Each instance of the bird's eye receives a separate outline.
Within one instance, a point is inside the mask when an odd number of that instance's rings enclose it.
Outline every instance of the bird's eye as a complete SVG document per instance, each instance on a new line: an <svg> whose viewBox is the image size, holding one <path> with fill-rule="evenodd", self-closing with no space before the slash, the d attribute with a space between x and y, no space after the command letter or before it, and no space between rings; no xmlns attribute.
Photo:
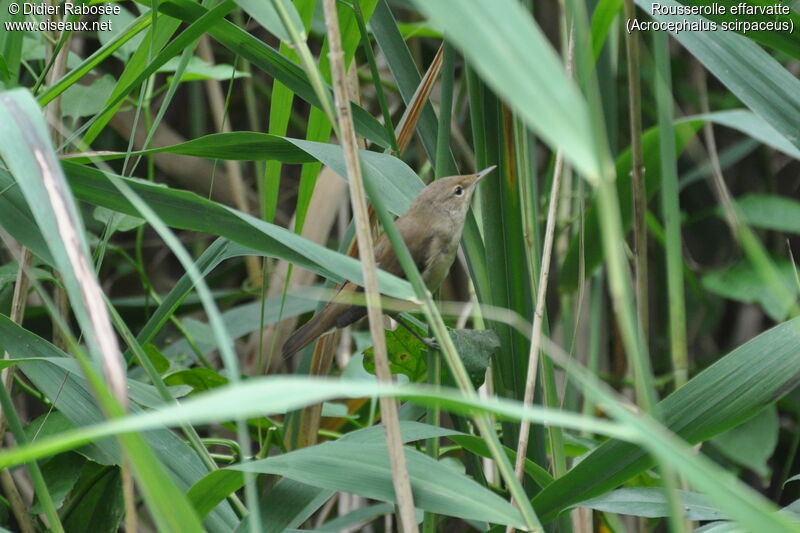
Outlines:
<svg viewBox="0 0 800 533"><path fill-rule="evenodd" d="M462 186L459 185L455 187L454 191L454 195L456 196L460 196L463 194L463 190Z"/></svg>

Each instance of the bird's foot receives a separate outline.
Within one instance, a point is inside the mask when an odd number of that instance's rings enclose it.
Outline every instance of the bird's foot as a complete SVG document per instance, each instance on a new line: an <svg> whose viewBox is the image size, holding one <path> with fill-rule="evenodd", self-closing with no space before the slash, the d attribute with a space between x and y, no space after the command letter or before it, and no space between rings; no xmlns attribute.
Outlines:
<svg viewBox="0 0 800 533"><path fill-rule="evenodd" d="M441 348L435 338L431 337L425 337L420 339L430 350L435 351L441 351Z"/></svg>

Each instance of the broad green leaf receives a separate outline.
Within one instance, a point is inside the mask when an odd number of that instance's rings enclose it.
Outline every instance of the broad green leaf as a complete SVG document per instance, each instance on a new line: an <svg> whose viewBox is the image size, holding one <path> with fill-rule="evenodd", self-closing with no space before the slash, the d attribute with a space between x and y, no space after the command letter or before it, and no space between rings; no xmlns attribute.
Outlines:
<svg viewBox="0 0 800 533"><path fill-rule="evenodd" d="M753 227L793 233L800 233L800 202L792 198L784 196L761 194L749 194L736 199L736 206L744 222Z"/></svg>
<svg viewBox="0 0 800 533"><path fill-rule="evenodd" d="M706 290L726 298L746 303L758 303L773 320L778 321L786 319L792 306L792 300L789 300L787 305L776 299L756 267L748 259L743 259L734 265L706 273L702 278L702 285ZM793 262L785 258L778 257L773 259L773 263L783 278L785 290L790 292L795 301L798 293Z"/></svg>
<svg viewBox="0 0 800 533"><path fill-rule="evenodd" d="M775 405L771 405L742 425L716 436L709 442L724 455L738 464L753 470L764 480L768 483L771 470L767 463L775 450L778 441L779 425L778 413Z"/></svg>
<svg viewBox="0 0 800 533"><path fill-rule="evenodd" d="M389 358L390 370L392 374L402 374L408 377L411 382L423 382L427 373L427 356L428 348L405 328L399 326L394 330L385 331L386 341L386 347ZM374 348L370 347L364 352L363 363L365 370L374 375L376 371L375 367Z"/></svg>
<svg viewBox="0 0 800 533"><path fill-rule="evenodd" d="M166 153L218 159L247 160L278 160L285 163L303 163L318 161L330 167L341 176L347 176L344 160L340 146L327 143L315 142L254 132L234 132L213 134L176 145L133 152L133 156L157 153ZM362 150L359 152L365 179L372 180L376 185L387 208L396 216L405 212L423 185L422 181L402 160L385 154ZM127 153L110 153L106 152L91 155L77 154L67 160L74 162L87 162L92 159L109 160L127 157Z"/></svg>
<svg viewBox="0 0 800 533"><path fill-rule="evenodd" d="M657 407L659 418L665 426L690 444L701 442L741 424L792 389L800 382L800 352L796 349L800 340L800 319L795 319L775 327L736 349L699 374L682 387L660 402ZM563 510L585 499L596 497L618 486L637 474L653 466L655 461L641 449L630 443L612 440L598 447L565 475L557 479L534 498L533 505L543 520L552 520Z"/></svg>
<svg viewBox="0 0 800 533"><path fill-rule="evenodd" d="M259 503L261 510L262 523L260 531L267 533L281 533L293 531L287 528L298 527L307 520L327 501L334 495L334 491L322 489L287 478L281 478L270 491L266 493ZM249 530L251 514L242 520L234 533L247 533ZM242 472L228 471L239 475L243 476Z"/></svg>
<svg viewBox="0 0 800 533"><path fill-rule="evenodd" d="M56 410L47 413L37 418L25 427L25 432L30 442L31 441L59 434L69 430L73 430L76 426L60 411ZM112 458L97 446L93 443L76 449L75 452L84 457L96 463L107 465L115 464Z"/></svg>
<svg viewBox="0 0 800 533"><path fill-rule="evenodd" d="M191 387L194 393L210 390L228 384L228 379L213 370L203 367L195 367L190 369L180 370L165 376L163 381L168 385L187 385Z"/></svg>
<svg viewBox="0 0 800 533"><path fill-rule="evenodd" d="M402 442L407 443L427 439L442 437L449 437L460 434L455 430L409 420L402 420L399 422ZM385 442L386 438L385 427L382 425L375 425L348 433L342 436L338 441L363 443L368 444L377 444Z"/></svg>
<svg viewBox="0 0 800 533"><path fill-rule="evenodd" d="M366 506L356 509L345 515L336 518L318 527L316 531L333 533L349 529L358 525L367 523L374 519L394 512L394 506L390 504L376 504Z"/></svg>
<svg viewBox="0 0 800 533"><path fill-rule="evenodd" d="M140 226L146 222L143 219L118 213L102 207L96 207L93 213L94 219L103 224L108 226L108 232L123 231L121 232L130 231Z"/></svg>
<svg viewBox="0 0 800 533"><path fill-rule="evenodd" d="M61 103L63 116L76 119L81 117L93 115L99 112L103 109L103 102L110 96L115 84L114 78L109 75L105 75L94 80L88 85L74 84L63 93Z"/></svg>
<svg viewBox="0 0 800 533"><path fill-rule="evenodd" d="M233 465L230 469L260 473L277 474L318 487L355 493L368 498L392 502L395 497L386 445L338 441L325 443L257 461ZM522 519L518 511L502 498L451 468L415 450L405 449L405 455L416 506L434 513L521 527Z"/></svg>
<svg viewBox="0 0 800 533"><path fill-rule="evenodd" d="M129 10L121 6L119 14L104 14L99 17L100 22L106 21L110 22L108 31L101 31L97 32L97 36L102 47L114 48L113 55L126 63L141 45L144 35L140 33L127 38L126 35L127 28L135 22L136 18ZM149 11L145 11L144 16L151 17Z"/></svg>
<svg viewBox="0 0 800 533"><path fill-rule="evenodd" d="M462 434L459 434L448 437L463 448L483 458L492 458L491 454L485 441L479 437L471 435ZM531 460L526 457L523 468L525 472L534 482L538 486L543 488L552 482L553 478L549 472ZM503 450L512 462L516 460L516 451L504 445Z"/></svg>
<svg viewBox="0 0 800 533"><path fill-rule="evenodd" d="M64 517L64 528L68 531L90 531L100 533L113 533L119 530L119 526L125 513L125 504L122 497L122 477L118 467L101 466L88 463L76 484L74 490L80 498L76 500L75 505L70 508L70 512Z"/></svg>
<svg viewBox="0 0 800 533"><path fill-rule="evenodd" d="M486 372L492 356L500 347L500 341L495 331L490 329L484 330L456 329L448 331L469 375L473 385L477 388L484 383Z"/></svg>
<svg viewBox="0 0 800 533"><path fill-rule="evenodd" d="M800 148L776 128L768 121L763 119L759 114L743 109L734 109L691 116L681 120L677 123L698 119L710 122L733 129L745 134L767 146L774 148L796 159L800 159Z"/></svg>
<svg viewBox="0 0 800 533"><path fill-rule="evenodd" d="M181 77L182 82L213 79L218 80L229 80L248 76L247 73L237 70L232 65L226 64L211 64L195 56L191 56L185 68ZM160 72L175 72L179 65L180 61L180 57L173 57L161 66L158 70Z"/></svg>
<svg viewBox="0 0 800 533"><path fill-rule="evenodd" d="M65 498L77 481L79 476L87 461L85 458L77 453L69 452L68 453L56 455L45 462L41 465L41 470L56 508L60 508ZM44 511L40 503L37 500L31 507L31 513L43 513Z"/></svg>
<svg viewBox="0 0 800 533"><path fill-rule="evenodd" d="M64 526L67 531L88 531L100 533L113 533L117 531L125 512L122 489L120 469L116 467L104 467L89 463L77 482L74 490L80 497L64 518Z"/></svg>
<svg viewBox="0 0 800 533"><path fill-rule="evenodd" d="M54 356L46 357L13 357L0 360L0 368L6 368L11 366L18 365L25 369L28 364L41 363L56 367L56 371L65 371L70 379L83 381L83 373L77 362L55 348L51 350L42 346L42 349L46 349ZM153 386L134 380L129 380L128 384L130 399L144 407L157 407L163 405L164 401ZM29 341L36 342L37 337L30 333ZM0 314L0 322L6 319ZM14 329L9 327L7 331Z"/></svg>
<svg viewBox="0 0 800 533"><path fill-rule="evenodd" d="M635 487L617 489L602 496L583 501L575 505L575 507L586 507L600 511L619 514L652 518L669 516L669 507L662 488L656 487ZM695 521L718 520L726 517L708 502L702 494L678 489L677 495L680 500L680 504L685 513L686 519Z"/></svg>
<svg viewBox="0 0 800 533"><path fill-rule="evenodd" d="M288 478L282 478L262 501L266 508L262 514L266 531L282 531L284 527L296 526L306 519L314 510L332 495L333 491L322 489L301 483ZM196 483L189 491L189 497L202 516L231 493L241 488L244 483L242 472L234 470L225 469L212 472ZM453 431L438 427L411 421L401 421L400 426L403 443L428 438L453 435ZM343 436L340 441L372 444L385 442L385 430L382 424L351 432ZM245 518L238 528L245 532L248 522Z"/></svg>
<svg viewBox="0 0 800 533"><path fill-rule="evenodd" d="M226 498L230 495L244 486L244 475L240 472L230 470L220 469L208 473L189 488L187 495L193 507L201 518L203 518Z"/></svg>
<svg viewBox="0 0 800 533"><path fill-rule="evenodd" d="M290 36L274 7L272 1L246 0L236 0L237 4L255 20L262 26L282 41L290 41ZM294 27L299 31L303 28L302 22L292 2L288 0L280 0Z"/></svg>

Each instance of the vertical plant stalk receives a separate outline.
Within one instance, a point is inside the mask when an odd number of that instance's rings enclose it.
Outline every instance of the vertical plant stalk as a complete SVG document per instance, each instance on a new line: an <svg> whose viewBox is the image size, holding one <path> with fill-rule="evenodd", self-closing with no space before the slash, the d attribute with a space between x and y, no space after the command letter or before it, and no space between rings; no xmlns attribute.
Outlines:
<svg viewBox="0 0 800 533"><path fill-rule="evenodd" d="M442 54L439 116L437 132L437 149L435 165L435 174L437 179L453 174L457 171L450 164L452 160L450 152L451 122L452 116L453 96L455 50L451 44L444 42L437 53L437 57Z"/></svg>
<svg viewBox="0 0 800 533"><path fill-rule="evenodd" d="M330 49L329 53L338 121L338 136L344 152L354 218L363 273L368 318L375 352L376 372L381 381L391 382L392 378L386 349L375 260L364 188L350 106L338 18L335 0L323 0ZM406 465L395 399L382 397L380 401L382 417L387 439L393 481L397 504L400 530L404 532L414 532L418 531L410 482Z"/></svg>
<svg viewBox="0 0 800 533"><path fill-rule="evenodd" d="M532 405L539 361L547 291L560 194L560 186L563 168L563 155L559 150L557 154L549 201L540 272L537 287L536 302L533 321L524 396L523 402L526 407ZM515 465L515 476L522 482L530 432L530 425L529 421L523 421L520 428Z"/></svg>
<svg viewBox="0 0 800 533"><path fill-rule="evenodd" d="M403 153L407 147L416 129L417 124L426 104L428 103L428 98L441 69L443 57L443 44L437 52L417 89L397 126L397 141L399 153Z"/></svg>
<svg viewBox="0 0 800 533"><path fill-rule="evenodd" d="M450 154L451 122L452 117L455 51L451 44L444 41L439 51L443 53L440 86L440 101L437 132L436 151L436 157L434 168L436 180L456 172L451 164L452 158ZM433 386L439 386L441 382L441 359L436 351L428 349L427 354L427 363L428 367L427 382ZM435 533L437 524L437 515L432 512L425 512L423 522L423 533ZM426 444L426 451L434 460L438 460L440 451L439 437L429 438ZM441 421L440 409L436 406L429 406L427 410L426 419L429 424L438 427Z"/></svg>
<svg viewBox="0 0 800 533"><path fill-rule="evenodd" d="M32 260L32 254L26 247L22 247L18 262L18 269L16 277L11 310L9 318L15 323L21 325L25 311L29 284L25 271L30 267ZM0 376L2 376L2 383L11 394L13 384L14 366L10 366L0 371ZM5 416L1 407L0 410L0 443L4 435L5 427ZM3 358L6 360L10 359L10 353L4 352Z"/></svg>
<svg viewBox="0 0 800 533"><path fill-rule="evenodd" d="M715 195L722 208L727 223L733 236L737 240L748 259L752 264L773 298L793 316L800 314L800 308L791 290L777 269L768 253L757 236L746 223L739 214L738 209L725 182L720 163L712 125L709 121L704 126L704 135L712 170L710 178ZM699 63L695 63L694 80L698 88L702 112L707 114L709 108L707 87L704 69Z"/></svg>
<svg viewBox="0 0 800 533"><path fill-rule="evenodd" d="M48 85L52 86L63 76L66 69L71 32L63 36L52 50L47 46L47 51L53 54L46 69L46 74L40 79L46 79ZM61 97L56 97L45 107L45 115L47 122L51 125L49 129L52 140L55 146L60 146L63 138L58 128L52 127L52 125L60 123L61 117ZM68 297L62 283L55 283L54 288L55 301L62 316L68 316L70 311ZM53 328L53 344L62 349L67 345L58 328ZM56 273L55 278L61 281L60 275ZM57 21L58 15L51 17Z"/></svg>
<svg viewBox="0 0 800 533"><path fill-rule="evenodd" d="M683 264L680 219L679 192L674 142L673 120L672 85L667 37L662 32L653 32L653 45L656 69L655 88L658 112L658 124L660 132L661 190L661 205L664 222L667 286L669 313L670 349L675 389L681 388L688 380L688 352L686 342L686 314L684 294Z"/></svg>
<svg viewBox="0 0 800 533"><path fill-rule="evenodd" d="M639 63L640 62L638 32L625 32L626 52L628 67L629 114L632 162L631 173L632 180L633 226L633 251L635 259L635 292L637 312L645 344L648 337L648 281L646 216L647 200L644 179L643 157L641 141L642 133L641 110L641 95ZM635 9L634 0L624 0L625 19L635 18Z"/></svg>
<svg viewBox="0 0 800 533"><path fill-rule="evenodd" d="M528 364L523 402L526 407L533 404L546 308L546 299L552 254L554 246L556 225L559 215L559 203L562 178L564 170L562 152L558 150L554 167L548 209L538 280L536 284L537 290L528 359ZM523 228L532 276L535 271L535 252L533 246L536 241L536 229L530 195L526 194L522 199L523 211ZM515 475L519 481L523 481L525 460L527 456L530 433L530 422L522 421L520 428L515 463ZM574 55L574 35L570 30L567 42L566 69L571 77ZM564 460L556 446L559 435L554 435L551 431L551 452L554 458L553 465L558 465L557 470L563 470ZM533 182L528 182L522 187L523 191L536 186ZM552 368L546 368L551 374L544 376L552 381Z"/></svg>
<svg viewBox="0 0 800 533"><path fill-rule="evenodd" d="M336 345L339 335L332 333L321 336L315 344L310 368L308 374L312 376L327 376L332 365ZM322 406L321 402L307 406L301 410L296 449L316 445L320 424Z"/></svg>
<svg viewBox="0 0 800 533"><path fill-rule="evenodd" d="M330 99L330 94L326 88L320 72L314 60L306 41L305 31L295 27L284 6L281 0L272 0L272 4L279 16L292 41L292 45L299 56L311 84L320 101L320 107L333 125L336 121Z"/></svg>
<svg viewBox="0 0 800 533"><path fill-rule="evenodd" d="M3 469L0 473L0 484L8 500L13 513L23 533L35 533L35 527L9 469ZM26 298L29 285L25 271L31 263L32 255L28 249L23 246L19 259L19 263L12 303L10 319L17 324L21 324L26 304ZM2 381L0 386L5 387L10 397L13 385L14 366L9 366L0 373ZM0 442L2 444L6 426L6 414L0 404ZM10 353L4 352L3 359L10 359Z"/></svg>
<svg viewBox="0 0 800 533"><path fill-rule="evenodd" d="M28 442L21 423L14 409L11 392L12 392L14 365L2 371L0 382L0 444L3 440L6 422L10 428L18 446L22 446ZM32 261L32 253L23 246L18 257L18 269L16 277L10 317L13 322L21 325L24 316L30 282L29 278ZM20 494L9 468L0 470L0 486L7 497L9 505L23 533L33 533L37 530L25 503ZM26 466L38 497L48 521L50 530L58 532L64 532L56 507L37 462L31 460ZM10 353L4 352L4 359L10 359Z"/></svg>

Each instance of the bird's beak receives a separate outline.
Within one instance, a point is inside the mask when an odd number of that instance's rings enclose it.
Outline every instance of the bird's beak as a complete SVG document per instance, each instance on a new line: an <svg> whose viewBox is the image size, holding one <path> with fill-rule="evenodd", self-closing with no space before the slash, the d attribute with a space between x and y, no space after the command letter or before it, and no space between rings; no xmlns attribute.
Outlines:
<svg viewBox="0 0 800 533"><path fill-rule="evenodd" d="M479 182L482 179L487 175L491 173L496 167L496 165L493 165L477 173L476 174L475 183Z"/></svg>

